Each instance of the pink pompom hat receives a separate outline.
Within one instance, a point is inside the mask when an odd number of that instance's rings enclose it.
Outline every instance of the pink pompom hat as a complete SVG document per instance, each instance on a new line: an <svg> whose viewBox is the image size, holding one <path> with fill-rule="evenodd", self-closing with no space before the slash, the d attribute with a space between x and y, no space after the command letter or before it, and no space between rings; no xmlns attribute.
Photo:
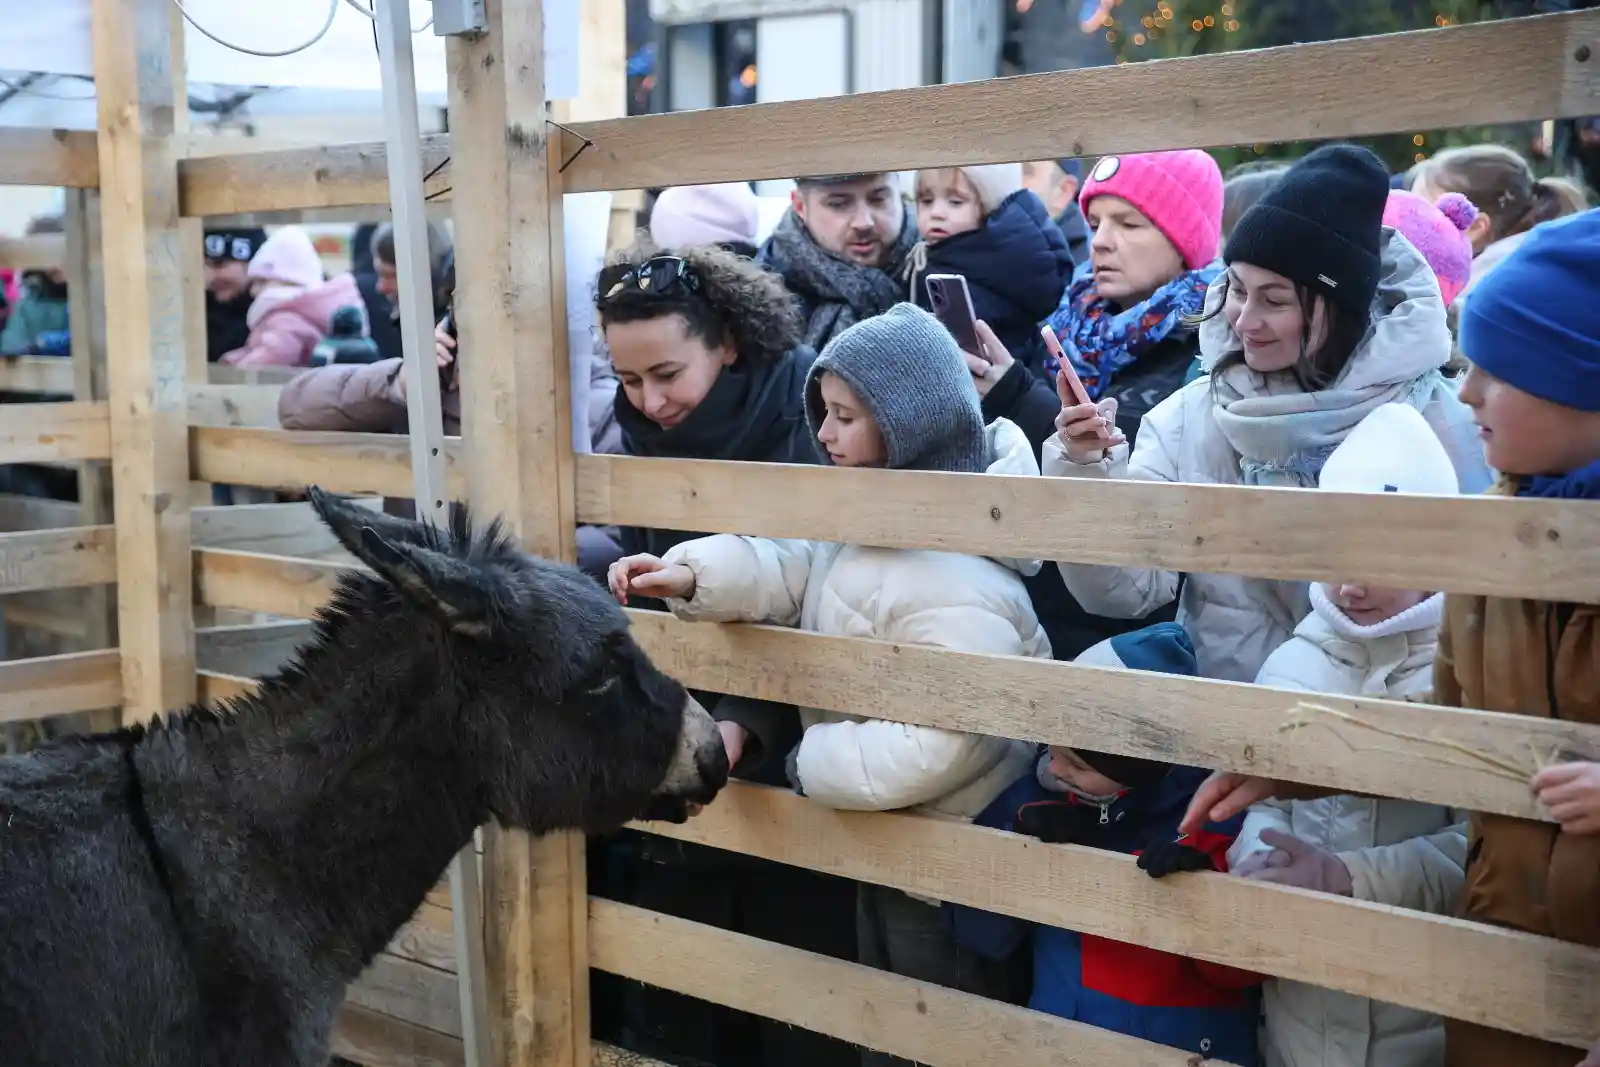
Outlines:
<svg viewBox="0 0 1600 1067"><path fill-rule="evenodd" d="M1093 167L1079 197L1080 207L1086 211L1094 197L1106 195L1119 197L1131 204L1168 238L1191 271L1203 267L1218 257L1223 203L1223 179L1216 161L1203 150L1190 150L1102 157Z"/></svg>
<svg viewBox="0 0 1600 1067"><path fill-rule="evenodd" d="M1400 232L1420 251L1435 273L1446 306L1453 304L1470 279L1473 252L1466 231L1479 215L1478 209L1462 193L1445 193L1435 203L1409 191L1397 190L1389 193L1382 219L1383 224Z"/></svg>

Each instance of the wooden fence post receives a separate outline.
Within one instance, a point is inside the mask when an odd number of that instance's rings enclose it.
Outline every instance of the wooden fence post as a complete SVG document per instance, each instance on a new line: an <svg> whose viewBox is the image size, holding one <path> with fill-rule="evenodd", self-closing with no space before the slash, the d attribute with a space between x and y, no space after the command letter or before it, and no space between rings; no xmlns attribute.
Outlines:
<svg viewBox="0 0 1600 1067"><path fill-rule="evenodd" d="M452 148L449 180L454 189L463 428L469 498L482 515L504 514L530 551L553 558L575 560L575 515L565 319L556 272L562 262L560 179L549 160L541 0L487 0L489 31L474 39L452 39L448 46ZM587 918L583 837L572 833L537 839L492 828L485 833L485 906L492 1049L496 1067L588 1067Z"/></svg>
<svg viewBox="0 0 1600 1067"><path fill-rule="evenodd" d="M173 47L172 13L168 0L93 0L92 41L97 99L109 388L119 580L117 599L126 720L140 721L193 701L195 693L185 361L185 296L178 195L176 117L186 93L184 74Z"/></svg>

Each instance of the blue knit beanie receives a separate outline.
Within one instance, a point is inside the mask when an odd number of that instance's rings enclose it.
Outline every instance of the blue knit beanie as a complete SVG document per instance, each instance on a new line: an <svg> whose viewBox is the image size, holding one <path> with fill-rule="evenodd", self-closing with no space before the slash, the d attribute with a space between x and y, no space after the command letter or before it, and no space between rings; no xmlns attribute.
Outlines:
<svg viewBox="0 0 1600 1067"><path fill-rule="evenodd" d="M1513 253L1467 294L1461 319L1459 343L1463 355L1489 375L1545 400L1584 411L1600 412L1600 209L1593 209L1536 227Z"/></svg>

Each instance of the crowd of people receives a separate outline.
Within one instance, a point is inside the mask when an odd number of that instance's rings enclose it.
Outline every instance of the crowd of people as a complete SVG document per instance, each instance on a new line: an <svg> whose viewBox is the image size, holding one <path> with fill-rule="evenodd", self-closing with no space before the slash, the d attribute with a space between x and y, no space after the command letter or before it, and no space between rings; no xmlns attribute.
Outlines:
<svg viewBox="0 0 1600 1067"><path fill-rule="evenodd" d="M587 423L592 450L636 456L1390 493L1600 498L1600 216L1572 181L1538 177L1523 156L1495 144L1451 149L1395 176L1367 149L1341 144L1227 175L1201 150L940 169L800 178L777 228L762 240L756 195L742 183L663 190L638 243L613 255L593 283L597 343ZM1356 575L1325 584L649 528L580 530L580 564L626 604L668 610L684 620L765 622L821 633L1600 723L1600 615L1595 607L1379 587ZM850 715L704 692L737 775L844 810L922 810L1036 838L1131 853L1153 878L1207 870L1600 945L1600 764L1554 763L1529 781L1554 821L1536 822L1308 787L1109 753L889 722L865 702ZM654 836L628 833L590 843L591 889L609 897L1251 1067L1468 1067L1481 1063L1573 1067L1581 1052L1393 1005ZM406 385L394 322L393 232L363 233L352 272L325 279L302 232L207 234L208 317L214 359L309 366L281 393L285 428L405 432ZM659 989L597 974L592 999L596 1035L669 1064L892 1065L893 1057ZM446 432L459 424L450 249L442 231L431 233ZM930 275L963 277L978 321L963 348L927 291Z"/></svg>

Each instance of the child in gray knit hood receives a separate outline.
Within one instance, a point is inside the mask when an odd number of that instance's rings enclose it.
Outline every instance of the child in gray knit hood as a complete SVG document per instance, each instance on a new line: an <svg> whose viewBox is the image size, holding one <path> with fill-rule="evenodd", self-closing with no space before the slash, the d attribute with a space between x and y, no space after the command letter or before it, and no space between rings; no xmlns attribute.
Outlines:
<svg viewBox="0 0 1600 1067"><path fill-rule="evenodd" d="M1038 570L1038 561L997 560L954 552L724 535L683 542L661 558L633 555L610 569L610 588L624 604L630 594L661 597L681 620L785 624L818 633L929 645L971 652L1051 658L1049 643L1036 618L1021 576ZM826 346L806 377L806 411L819 451L834 466L1037 476L1032 448L1020 428L1003 419L984 427L970 372L953 338L930 314L903 303L844 331ZM882 810L919 807L970 819L1030 766L1033 747L1022 742L876 719L866 700L854 715L801 708L804 736L789 758L792 785L811 800L837 809ZM859 926L862 963L990 996L1007 994L1002 973L956 945L937 905L889 889L861 886Z"/></svg>

